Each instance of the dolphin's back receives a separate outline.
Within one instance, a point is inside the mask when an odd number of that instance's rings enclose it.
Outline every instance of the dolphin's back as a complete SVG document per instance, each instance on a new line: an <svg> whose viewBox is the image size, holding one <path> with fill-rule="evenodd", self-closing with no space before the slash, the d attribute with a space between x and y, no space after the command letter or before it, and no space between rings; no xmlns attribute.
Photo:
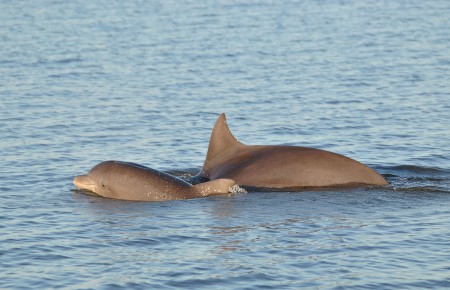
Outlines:
<svg viewBox="0 0 450 290"><path fill-rule="evenodd" d="M340 185L361 184L386 185L385 179L372 169L361 163L350 158L334 153L318 149L304 147L290 146L250 146L232 155L230 159L210 169L210 179L223 178L230 178L235 180L238 184L256 187L287 188Z"/></svg>
<svg viewBox="0 0 450 290"><path fill-rule="evenodd" d="M117 161L105 161L97 165L90 170L88 174L91 178L97 180L99 188L98 194L105 197L130 200L151 201L174 199L189 198L195 197L195 193L190 184L182 180L168 174L146 167L133 163Z"/></svg>
<svg viewBox="0 0 450 290"><path fill-rule="evenodd" d="M318 149L295 146L261 145L246 145L238 141L231 132L226 121L225 114L221 114L218 119L212 131L207 154L203 167L193 181L203 181L209 179L228 178L233 179L239 184L244 186L261 187L288 188L322 186L335 186L355 184L370 185L387 185L386 180L374 170L353 159L334 153Z"/></svg>

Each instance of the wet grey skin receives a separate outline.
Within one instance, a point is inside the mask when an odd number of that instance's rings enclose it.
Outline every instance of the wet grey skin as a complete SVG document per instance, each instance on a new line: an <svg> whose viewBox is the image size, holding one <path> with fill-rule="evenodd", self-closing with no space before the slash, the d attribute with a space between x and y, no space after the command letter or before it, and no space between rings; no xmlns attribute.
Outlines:
<svg viewBox="0 0 450 290"><path fill-rule="evenodd" d="M95 166L85 175L76 176L73 182L78 189L92 192L99 196L116 199L135 201L160 201L186 199L196 198L229 193L231 187L235 185L235 181L228 179L220 179L198 184L194 186L184 181L169 174L153 169L132 163L116 161L107 161L99 163Z"/></svg>
<svg viewBox="0 0 450 290"><path fill-rule="evenodd" d="M376 171L361 163L345 156L323 150L311 148L294 146L260 145L246 145L238 141L231 132L227 124L225 114L221 114L218 119L213 129L210 140L207 155L202 169L192 180L193 184L199 181L213 180L221 178L227 178L232 179L241 186L261 188L289 189L307 187L360 186L370 185L381 186L386 185L387 181Z"/></svg>

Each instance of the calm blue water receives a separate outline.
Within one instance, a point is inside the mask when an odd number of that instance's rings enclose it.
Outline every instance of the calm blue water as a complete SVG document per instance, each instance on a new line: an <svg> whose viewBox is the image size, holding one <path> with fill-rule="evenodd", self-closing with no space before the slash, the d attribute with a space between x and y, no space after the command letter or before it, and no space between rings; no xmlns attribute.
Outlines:
<svg viewBox="0 0 450 290"><path fill-rule="evenodd" d="M86 1L0 1L0 289L66 288L71 289L369 289L442 288L450 286L450 20L450 1L373 1ZM323 190L300 192L254 192L202 199L153 203L134 203L92 197L73 191L72 178L104 160L114 159L135 162L187 178L201 169L213 124L220 113L226 111L231 130L245 144L285 144L315 147L341 153L374 167L388 179L391 185L385 188Z"/></svg>

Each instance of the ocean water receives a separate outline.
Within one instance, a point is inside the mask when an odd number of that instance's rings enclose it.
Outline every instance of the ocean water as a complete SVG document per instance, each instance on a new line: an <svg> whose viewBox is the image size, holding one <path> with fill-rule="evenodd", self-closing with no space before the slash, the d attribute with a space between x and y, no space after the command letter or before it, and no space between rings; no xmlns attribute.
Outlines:
<svg viewBox="0 0 450 290"><path fill-rule="evenodd" d="M377 1L100 1L1 1L0 6L0 289L353 289L417 289L450 287L450 20L450 2L445 0ZM87 172L95 163L111 159L135 162L187 179L201 169L214 122L221 112L227 113L230 129L245 144L281 144L307 146L333 151L361 161L382 173L391 184L382 188L330 189L295 192L251 192L199 199L153 203L121 201L92 197L73 190L72 177Z"/></svg>

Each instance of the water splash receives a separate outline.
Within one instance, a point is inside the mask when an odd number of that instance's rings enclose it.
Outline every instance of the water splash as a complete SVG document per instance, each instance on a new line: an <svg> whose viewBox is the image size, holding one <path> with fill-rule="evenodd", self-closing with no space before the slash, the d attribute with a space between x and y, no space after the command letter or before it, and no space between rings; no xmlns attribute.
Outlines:
<svg viewBox="0 0 450 290"><path fill-rule="evenodd" d="M236 184L234 185L233 186L229 188L229 192L234 194L241 193L247 193L247 191L243 188Z"/></svg>

